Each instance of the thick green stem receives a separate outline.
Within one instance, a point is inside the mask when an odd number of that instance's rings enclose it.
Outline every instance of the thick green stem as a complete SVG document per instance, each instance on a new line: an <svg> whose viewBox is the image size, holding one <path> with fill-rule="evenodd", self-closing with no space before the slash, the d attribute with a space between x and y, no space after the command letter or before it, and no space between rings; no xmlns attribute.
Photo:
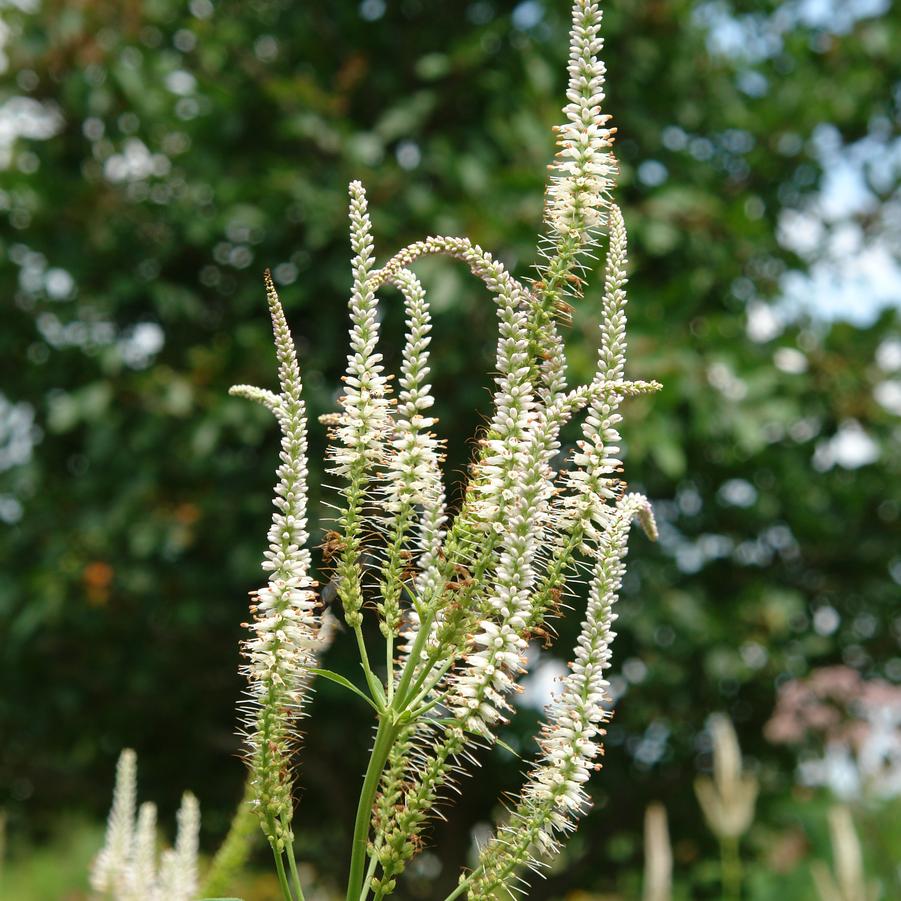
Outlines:
<svg viewBox="0 0 901 901"><path fill-rule="evenodd" d="M346 901L358 901L362 888L370 823L373 805L380 778L392 745L400 729L392 720L392 714L389 712L381 716L373 748L365 775L356 815L351 859L346 896Z"/></svg>

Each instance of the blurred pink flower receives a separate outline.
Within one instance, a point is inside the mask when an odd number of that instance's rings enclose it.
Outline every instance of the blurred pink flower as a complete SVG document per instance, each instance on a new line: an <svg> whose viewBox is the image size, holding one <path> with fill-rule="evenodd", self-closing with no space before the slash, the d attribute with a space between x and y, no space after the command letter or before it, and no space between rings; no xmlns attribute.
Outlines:
<svg viewBox="0 0 901 901"><path fill-rule="evenodd" d="M882 797L901 795L901 688L880 679L866 680L857 671L845 666L833 666L814 670L805 680L793 680L781 686L773 715L765 727L765 735L772 743L801 746L801 759L799 769L801 781L809 785L826 785L839 797L851 798L863 792Z"/></svg>

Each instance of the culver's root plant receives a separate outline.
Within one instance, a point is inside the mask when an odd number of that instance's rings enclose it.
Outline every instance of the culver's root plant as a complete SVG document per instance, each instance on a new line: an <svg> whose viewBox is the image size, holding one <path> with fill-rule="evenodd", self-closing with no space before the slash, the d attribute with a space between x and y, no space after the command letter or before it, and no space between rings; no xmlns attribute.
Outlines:
<svg viewBox="0 0 901 901"><path fill-rule="evenodd" d="M364 680L321 669L317 657L332 639L334 621L321 603L320 584L313 575L307 524L307 420L300 363L272 279L265 275L277 355L279 391L240 385L231 390L270 409L282 433L273 516L263 563L267 582L253 594L242 660L248 690L240 705L252 808L271 847L284 900L304 898L294 846L293 816L299 730L316 678L328 678L365 697L374 714L371 754L360 792L347 878L346 901L389 896L417 851L436 801L465 776L477 750L496 743L498 729L513 712L512 698L526 666L529 640L549 637L577 581L588 581L588 596L572 661L540 731L537 754L507 815L448 898L491 899L526 889L524 874L554 856L590 802L584 786L598 764L611 703L606 680L630 525L636 517L653 539L656 527L646 498L626 491L620 458L621 407L626 399L657 390L657 383L626 380L626 232L622 215L612 198L617 170L609 117L603 112L604 74L599 3L577 0L573 5L566 103L547 191L536 279L520 281L493 256L464 237L428 236L378 263L364 188L358 181L350 184L350 238L353 255L349 347L340 410L321 419L329 430L328 473L338 485L335 521L324 543L324 593L337 594L347 629L342 636L357 645ZM432 416L429 349L432 328L427 294L412 268L423 255L451 256L481 280L496 305L498 326L492 413L479 439L464 496L454 516L446 506L442 475L443 445ZM581 301L598 250L605 252L603 291L592 292L599 319L597 370L589 384L570 385L562 331L572 304ZM387 285L400 290L407 329L397 382L386 373L379 347L378 291ZM582 430L574 452L562 460L561 429L578 417ZM364 638L364 619L376 619L384 644L376 648Z"/></svg>

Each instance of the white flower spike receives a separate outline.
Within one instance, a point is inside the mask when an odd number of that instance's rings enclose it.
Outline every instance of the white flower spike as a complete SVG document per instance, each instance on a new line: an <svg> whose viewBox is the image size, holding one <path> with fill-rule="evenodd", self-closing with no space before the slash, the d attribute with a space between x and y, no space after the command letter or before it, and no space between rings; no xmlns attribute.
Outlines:
<svg viewBox="0 0 901 901"><path fill-rule="evenodd" d="M378 723L356 813L346 901L382 901L421 846L423 829L443 791L475 762L474 751L498 741L497 731L510 715L531 640L552 638L551 620L572 600L580 573L591 572L589 598L571 668L539 738L540 750L510 818L483 849L477 866L449 897L491 898L514 887L523 867L543 861L556 851L589 803L584 784L597 767L610 704L606 679L631 520L638 517L653 538L653 517L643 496L625 493L620 430L624 400L655 391L659 384L626 380L626 234L624 218L612 199L616 170L612 129L602 108L605 78L598 2L576 0L573 5L566 106L547 192L540 278L528 283L518 280L490 253L463 237L436 236L408 245L378 266L365 193L359 181L350 184L350 237L353 254L348 358L339 410L320 419L329 429L328 472L339 480L335 524L323 543L323 564L331 570L322 599L338 599L358 650L366 692L347 677L316 668L316 654L331 633L317 607L306 542L306 422L296 355L278 298L266 280L279 364L279 393L243 385L232 391L272 410L283 433L276 504L264 566L270 577L254 598L251 638L244 644L250 701L244 707L253 800L273 849L284 901L303 896L293 851L292 751L314 671L367 699ZM446 502L442 470L444 445L436 430L429 349L432 325L426 291L411 267L430 254L458 260L483 282L495 302L498 326L492 405L458 506ZM590 384L570 387L561 322L571 310L565 298L583 295L595 246L608 245L596 371ZM377 292L386 285L399 290L404 303L405 337L394 396L382 353ZM561 429L581 416L581 436L568 460L561 457ZM370 662L369 615L386 642L377 667Z"/></svg>

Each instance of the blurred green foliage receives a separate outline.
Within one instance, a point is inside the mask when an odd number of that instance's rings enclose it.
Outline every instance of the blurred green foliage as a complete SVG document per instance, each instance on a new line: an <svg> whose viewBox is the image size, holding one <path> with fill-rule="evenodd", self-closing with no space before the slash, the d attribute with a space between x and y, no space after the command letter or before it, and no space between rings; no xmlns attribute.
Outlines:
<svg viewBox="0 0 901 901"><path fill-rule="evenodd" d="M234 710L240 627L263 545L277 443L269 415L225 394L232 382L272 385L275 373L259 273L272 267L301 350L312 413L332 410L345 352L345 299L350 281L345 221L347 181L367 184L381 256L428 233L468 234L524 276L530 270L564 79L568 3L404 0L325 3L46 0L36 12L4 6L7 66L0 78L0 109L18 137L0 144L0 377L0 791L13 833L43 836L60 809L102 816L119 747L139 750L146 794L170 813L185 786L201 797L207 843L221 836L241 790ZM790 273L806 273L831 235L851 222L864 244L885 239L893 180L880 171L899 132L901 13L895 8L856 18L849 3L837 19L805 19L802 2L624 2L607 4L608 109L619 128L620 195L631 237L631 377L661 379L663 393L628 405L625 432L630 478L654 499L663 528L659 547L634 540L616 650L620 700L593 814L535 897L631 884L641 860L640 823L647 801L665 800L676 842L676 866L699 899L716 893L706 862L715 851L691 796L692 773L710 763L702 725L712 711L728 710L764 784L759 820L775 831L801 828L804 817L784 801L793 784L793 758L761 737L780 680L839 659L869 675L901 679L899 424L884 396L899 333L898 309L833 324L772 313ZM494 313L479 286L448 262L418 263L435 309L435 392L454 479L459 479L488 398ZM321 683L302 757L301 850L330 876L343 864L366 747L367 711L333 685ZM803 256L778 232L788 212L809 210L829 174L823 134L845 148L876 141L877 152L861 171L871 203L825 225L818 247ZM443 851L439 882L451 882L470 845L469 825L489 818L497 792L516 788L522 764L500 751L489 758L432 836ZM569 344L573 366L584 376L592 362L598 281L575 313ZM870 441L871 462L842 466L834 442L857 423ZM386 293L386 358L398 360L400 327L396 298ZM527 754L535 717L526 713L504 738ZM410 873L408 896L435 895L426 866ZM348 670L354 650L339 640L327 666ZM560 655L572 641L576 617L561 625ZM321 457L323 434L313 429L313 460ZM746 40L722 44L732 24Z"/></svg>

